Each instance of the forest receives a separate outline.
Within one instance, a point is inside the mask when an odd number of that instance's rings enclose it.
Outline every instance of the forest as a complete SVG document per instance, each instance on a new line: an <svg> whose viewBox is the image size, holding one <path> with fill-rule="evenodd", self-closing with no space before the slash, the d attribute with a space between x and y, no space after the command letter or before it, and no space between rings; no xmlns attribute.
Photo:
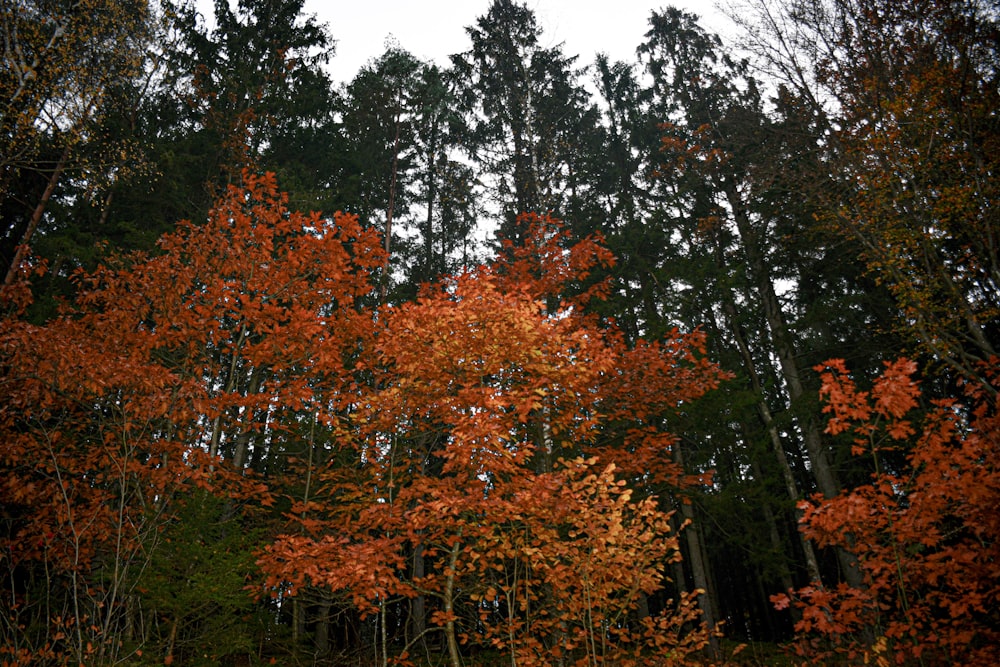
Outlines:
<svg viewBox="0 0 1000 667"><path fill-rule="evenodd" d="M723 39L677 8L653 9L631 62L563 51L524 0L492 0L466 32L468 47L444 64L422 61L394 42L347 81L333 81L327 68L348 25L323 24L295 0L2 0L3 59L0 86L0 665L302 665L343 666L1000 665L1000 5L991 0L737 0L728 8L739 34Z"/></svg>

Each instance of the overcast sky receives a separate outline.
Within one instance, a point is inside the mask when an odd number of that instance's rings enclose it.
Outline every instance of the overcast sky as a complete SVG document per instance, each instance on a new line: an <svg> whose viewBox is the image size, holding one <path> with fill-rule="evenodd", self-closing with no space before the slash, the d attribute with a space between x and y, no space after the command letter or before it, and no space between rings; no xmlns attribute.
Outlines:
<svg viewBox="0 0 1000 667"><path fill-rule="evenodd" d="M448 55L469 49L469 41L464 29L487 11L491 0L306 0L305 11L326 23L337 42L336 54L330 64L330 73L338 83L350 80L366 62L382 54L390 35L402 47L421 59L446 65ZM564 42L564 54L580 56L579 65L590 64L599 50L608 53L612 60L633 60L635 48L640 44L646 31L650 12L668 5L674 5L702 17L702 25L711 31L725 33L729 23L715 8L715 0L568 0L527 0L528 6L533 9L543 30L546 47Z"/></svg>

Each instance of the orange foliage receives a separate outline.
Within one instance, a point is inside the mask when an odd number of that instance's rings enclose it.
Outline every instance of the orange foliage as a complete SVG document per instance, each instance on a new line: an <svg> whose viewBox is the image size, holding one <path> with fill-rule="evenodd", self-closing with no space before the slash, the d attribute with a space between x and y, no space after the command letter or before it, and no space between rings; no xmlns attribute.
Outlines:
<svg viewBox="0 0 1000 667"><path fill-rule="evenodd" d="M639 593L652 593L662 586L666 564L680 560L678 541L669 524L670 513L660 511L654 498L634 499L624 480L618 479L615 464L596 469L597 458L568 460L560 462L557 471L531 477L528 486L512 493L508 521L494 524L475 547L468 571L481 581L492 582L484 592L473 594L483 628L482 637L467 633L467 640L479 639L512 653L520 665L549 665L557 655L578 656L576 664L637 665L669 655L680 658L707 645L707 631L684 632L685 623L699 623L694 593L683 596L681 605L655 618L630 619Z"/></svg>
<svg viewBox="0 0 1000 667"><path fill-rule="evenodd" d="M78 278L81 290L75 304L44 325L34 325L12 314L0 321L0 401L0 502L8 515L8 529L1 537L7 581L42 566L52 585L64 580L76 604L71 630L61 633L79 660L87 643L112 642L108 634L166 524L190 490L198 487L240 503L270 504L267 486L246 470L248 444L255 438L279 439L296 425L289 415L306 409L331 422L339 405L316 394L321 383L338 389L354 381L349 361L372 326L357 304L370 290L367 271L381 263L380 243L350 215L329 220L288 211L273 177L244 175L244 187L231 187L204 223L181 223L177 232L162 238L158 257L132 256ZM29 620L37 602L15 590L4 596L5 613L18 637L22 617Z"/></svg>
<svg viewBox="0 0 1000 667"><path fill-rule="evenodd" d="M28 595L4 596L5 612L17 634L29 623L49 623L52 631L9 647L9 654L38 658L54 650L81 662L95 646L114 654L115 637L141 571L165 528L193 489L224 495L233 505L270 504L272 491L248 470L252 447L296 444L304 423L320 424L332 439L323 449L332 455L314 495L297 499L289 516L295 531L275 542L259 559L271 591L295 591L312 584L345 593L362 613L376 613L390 601L423 596L431 600L428 622L445 630L454 657L459 639L507 649L524 664L546 664L553 658L637 664L654 656L679 661L708 641L691 598L657 619L636 619L639 596L663 585L665 564L679 558L676 537L654 498L635 498L626 479L678 488L705 481L685 474L669 455L674 438L659 425L678 408L713 388L724 374L703 358L701 333L627 347L618 331L583 313L582 303L602 295L603 286L581 289L590 271L613 260L595 238L571 245L554 220L532 217L534 232L524 248L508 248L507 260L465 272L426 289L416 302L369 312L373 273L384 263L379 239L350 216L323 217L290 212L272 177L245 174L201 223L186 223L160 241L161 254L129 256L77 278L81 289L76 302L43 326L19 318L27 293L17 285L5 291L12 309L0 323L0 436L4 440L0 500L10 514L9 531L0 537L10 573L42 569L65 585L75 606L71 616L49 619ZM420 575L410 567L418 551L428 567Z"/></svg>
<svg viewBox="0 0 1000 667"><path fill-rule="evenodd" d="M272 591L312 584L346 592L362 612L375 613L392 599L426 596L438 605L428 620L444 629L450 641L480 642L509 650L524 664L549 664L559 654L582 659L635 659L644 649L681 658L707 640L703 630L681 638L681 626L694 618L690 600L676 614L638 624L631 616L641 591L650 592L662 585L664 564L679 556L668 518L652 499L634 500L623 480L640 473L681 486L692 483L668 456L673 437L653 428L652 415L663 416L713 387L723 374L699 356L701 337L676 334L668 341L627 349L620 334L581 312L579 299L558 299L568 286L577 285L596 264L611 261L605 250L593 240L566 248L564 235L551 219L534 218L534 233L523 248L508 247L507 260L460 274L424 291L417 302L382 309L371 366L372 380L358 395L349 441L355 449L357 465L328 470L323 503L311 503L299 534L282 537L259 560ZM418 550L427 563L427 574L413 577L408 562ZM479 616L476 628L462 627L461 609ZM602 461L598 469L590 453L598 451ZM600 287L582 298L600 296Z"/></svg>
<svg viewBox="0 0 1000 667"><path fill-rule="evenodd" d="M995 16L989 3L973 2L870 0L864 3L833 2L815 24L802 26L808 32L829 21L827 34L811 35L822 50L831 48L819 66L820 79L837 99L840 113L833 136L842 161L837 170L847 179L830 203L828 221L836 231L854 236L861 244L862 256L876 277L895 295L906 328L931 354L968 378L978 378L979 369L995 354L989 332L998 318L998 257L993 244L998 230L998 139L996 113L1000 100L995 80Z"/></svg>
<svg viewBox="0 0 1000 667"><path fill-rule="evenodd" d="M799 652L814 659L829 658L831 653L845 654L860 663L996 665L1000 660L1000 616L1000 575L995 564L1000 561L1000 514L1000 417L995 400L986 396L978 385L968 390L968 406L949 400L936 400L925 414L918 413L921 393L913 376L917 365L905 359L890 363L870 392L859 391L840 359L821 367L829 433L852 433L856 455L870 457L875 467L871 483L826 501L818 497L801 504L803 532L822 546L839 545L852 550L866 576L866 589L807 587L773 599L780 608L794 602L801 610ZM905 456L905 465L889 465L890 453ZM997 377L996 365L983 374Z"/></svg>

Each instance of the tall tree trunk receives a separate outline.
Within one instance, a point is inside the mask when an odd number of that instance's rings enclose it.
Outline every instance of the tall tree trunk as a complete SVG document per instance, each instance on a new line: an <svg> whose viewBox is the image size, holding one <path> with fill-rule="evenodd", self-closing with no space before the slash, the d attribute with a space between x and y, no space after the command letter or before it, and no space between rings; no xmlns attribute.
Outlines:
<svg viewBox="0 0 1000 667"><path fill-rule="evenodd" d="M317 653L322 656L330 653L330 610L332 606L332 601L327 593L321 592L321 600L318 606L317 614L315 620L315 641Z"/></svg>
<svg viewBox="0 0 1000 667"><path fill-rule="evenodd" d="M765 500L761 504L765 521L768 527L769 539L773 551L777 554L784 553L785 549L781 540L776 517L769 503ZM787 591L794 588L794 582L789 569L783 561L778 567L779 576L783 590ZM758 463L754 462L751 465L752 472L759 479L763 479L763 472Z"/></svg>
<svg viewBox="0 0 1000 667"><path fill-rule="evenodd" d="M700 525L696 523L694 509L690 503L680 502L682 517L692 523L684 530L684 535L688 543L690 563L695 586L698 590L698 603L702 613L702 618L707 628L712 629L717 625L718 619L714 602L714 592L708 573L708 567ZM717 656L719 649L718 639L713 635L710 639L710 651L712 656Z"/></svg>
<svg viewBox="0 0 1000 667"><path fill-rule="evenodd" d="M233 467L238 470L242 470L246 465L251 441L255 434L255 430L251 423L245 423L236 439L233 454ZM249 397L259 392L264 372L264 368L254 368L251 372L245 396ZM245 419L250 422L257 421L263 426L267 420L267 410L257 411L252 411L248 408L245 412Z"/></svg>
<svg viewBox="0 0 1000 667"><path fill-rule="evenodd" d="M32 215L12 258L4 279L4 285L11 285L16 277L19 267L24 258L31 240L39 225L45 209L53 193L64 170L70 154L70 147L66 146L63 151L55 167L50 175L47 185L39 201L33 210Z"/></svg>
<svg viewBox="0 0 1000 667"><path fill-rule="evenodd" d="M434 245L433 224L434 206L437 194L438 177L436 173L436 163L438 140L438 125L435 119L431 132L428 148L428 163L425 181L426 199L426 215L423 233L425 275L423 279L429 280L439 271L444 271L444 266L438 267L434 259Z"/></svg>
<svg viewBox="0 0 1000 667"><path fill-rule="evenodd" d="M426 645L423 636L426 631L426 598L423 593L418 593L410 602L410 619L413 641L419 641L422 646ZM424 547L422 543L418 543L414 548L413 561L413 579L417 580L425 576L425 562Z"/></svg>
<svg viewBox="0 0 1000 667"><path fill-rule="evenodd" d="M305 631L304 605L301 597L297 596L291 599L292 611L292 636L293 644L297 645Z"/></svg>
<svg viewBox="0 0 1000 667"><path fill-rule="evenodd" d="M454 612L454 598L456 570L458 555L461 549L461 541L456 541L451 548L448 564L448 568L445 573L446 581L443 597L443 610L447 618L444 629L447 644L449 659L451 667L461 667L461 661L455 629Z"/></svg>
<svg viewBox="0 0 1000 667"><path fill-rule="evenodd" d="M721 185L731 206L752 276L756 284L758 294L771 335L772 342L792 406L800 405L806 394L802 382L802 376L783 312L765 259L759 245L761 240L753 227L747 210L733 182L729 180ZM840 487L823 443L817 420L813 414L804 418L797 419L817 486L825 498L832 498L839 493ZM852 588L864 588L864 581L855 557L844 549L837 548L837 554L846 581Z"/></svg>
<svg viewBox="0 0 1000 667"><path fill-rule="evenodd" d="M682 596L690 590L685 572L684 565L680 560L676 560L671 563L672 577L675 584L676 591L675 602L679 602ZM680 540L680 535L682 528L682 521L676 512L670 516L670 528L674 535L678 535Z"/></svg>
<svg viewBox="0 0 1000 667"><path fill-rule="evenodd" d="M222 393L227 394L235 390L237 382L237 373L240 355L248 334L247 322L241 322L237 339L230 355L226 378ZM214 418L213 422L209 447L209 456L214 458L218 455L222 436L222 415L220 414Z"/></svg>
<svg viewBox="0 0 1000 667"><path fill-rule="evenodd" d="M757 411L765 428L784 483L786 492L790 500L797 502L801 497L772 414L764 396L763 389L751 352L736 318L736 307L730 295L726 295L723 307L730 332L737 345L743 365L751 384L751 388L757 398ZM822 583L818 560L811 542L799 531L799 538L806 561L807 570L811 581ZM754 463L755 473L759 479L763 479L759 466ZM766 512L771 513L770 507L766 507Z"/></svg>
<svg viewBox="0 0 1000 667"><path fill-rule="evenodd" d="M397 111L395 118L395 134L393 142L393 150L385 228L384 247L386 255L384 271L381 278L380 293L380 303L384 304L386 297L390 275L392 240L392 232L397 186L400 136L402 123L401 118L401 112Z"/></svg>
<svg viewBox="0 0 1000 667"><path fill-rule="evenodd" d="M690 502L680 499L679 504L683 519L690 524L684 531L684 535L688 543L690 563L695 586L699 591L697 600L702 613L702 618L706 626L711 630L717 625L718 619L713 601L714 593L710 582L700 526L695 521L694 510ZM681 445L677 444L673 449L674 457L677 464L684 468L684 460ZM713 656L717 655L719 650L718 639L713 635L710 639L710 651Z"/></svg>
<svg viewBox="0 0 1000 667"><path fill-rule="evenodd" d="M166 655L164 660L164 664L172 664L174 657L174 652L176 641L178 626L178 621L175 617L171 623L171 627L167 642L167 646Z"/></svg>

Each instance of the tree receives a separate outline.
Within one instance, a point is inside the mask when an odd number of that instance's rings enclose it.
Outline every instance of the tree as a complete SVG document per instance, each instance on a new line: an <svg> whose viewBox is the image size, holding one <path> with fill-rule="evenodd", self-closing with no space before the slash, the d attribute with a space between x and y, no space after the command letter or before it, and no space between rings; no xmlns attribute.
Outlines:
<svg viewBox="0 0 1000 667"><path fill-rule="evenodd" d="M704 514L725 507L729 494L753 494L768 525L756 522L757 544L743 549L759 560L761 548L781 551L781 531L781 500L770 497L770 478L777 476L793 500L800 498L799 483L789 462L789 450L798 453L807 440L812 472L830 474L831 467L822 444L809 429L810 417L800 404L804 392L795 359L795 341L774 284L783 267L773 260L780 245L772 240L773 219L757 205L762 190L755 176L764 157L757 148L765 121L756 81L748 75L746 65L725 55L719 37L703 32L693 16L674 9L653 13L640 55L652 79L650 106L662 123L657 178L671 208L658 217L662 237L672 239L663 262L654 264L664 306L673 318L704 323L713 334L717 358L738 374L742 386L731 388L734 400L721 409L735 422L720 429L717 416L708 417L712 424L692 423L685 455L690 466L715 466L721 490L718 498L693 499ZM721 602L714 576L730 579L725 567L714 568L710 565L720 552L704 553L705 536L692 532L689 548L695 585L709 593L701 602L707 613L732 614L728 606L739 604L735 599ZM801 550L809 579L821 576L811 545L803 541ZM782 429L773 416L790 404L803 419ZM778 576L789 582L795 562L777 559ZM753 472L752 484L738 471L749 467ZM724 511L716 521L729 522L736 518ZM739 531L751 529L752 521L743 518ZM759 570L744 576L763 579ZM686 516L696 516L689 505Z"/></svg>
<svg viewBox="0 0 1000 667"><path fill-rule="evenodd" d="M142 75L145 51L151 28L151 8L145 0L86 0L82 2L5 0L0 8L0 21L4 43L4 66L0 72L0 186L0 206L4 216L0 248L5 286L14 281L27 244L33 240L47 205L67 169L88 175L89 170L80 147L92 142L103 145L107 154L128 152L128 147L93 136L107 99L118 87ZM98 158L97 170L112 168L118 161Z"/></svg>
<svg viewBox="0 0 1000 667"><path fill-rule="evenodd" d="M883 664L955 663L986 666L998 661L996 600L1000 594L1000 580L992 564L997 562L1000 525L994 511L1000 492L1000 461L997 456L998 421L996 399L976 382L966 385L966 405L951 399L937 399L924 409L914 361L903 359L888 363L869 391L859 390L841 359L825 363L822 391L827 403L823 410L830 415L827 432L851 436L854 455L870 459L874 469L870 482L831 499L816 497L803 502L802 530L821 544L844 544L844 535L854 535L853 547L867 582L864 589L806 587L774 598L778 605L796 604L803 610L798 651L814 659L846 654L848 659ZM874 628L875 643L859 642L861 628ZM983 376L996 377L994 368L982 370Z"/></svg>
<svg viewBox="0 0 1000 667"><path fill-rule="evenodd" d="M350 165L347 178L339 184L347 209L357 214L365 225L382 229L388 253L395 247L391 240L400 233L392 228L393 219L406 216L410 203L410 184L414 154L414 89L422 64L409 53L391 45L379 58L364 66L346 87L342 103L340 128Z"/></svg>
<svg viewBox="0 0 1000 667"><path fill-rule="evenodd" d="M3 400L0 410L0 430L6 443L0 497L6 509L1 543L5 554L3 643L19 658L36 660L62 655L76 662L124 659L129 649L159 651L171 660L186 658L191 646L206 646L198 608L178 602L197 598L209 609L238 609L239 590L219 591L218 581L191 559L181 572L169 566L197 541L208 563L247 568L232 550L250 548L243 535L256 511L273 500L267 487L251 470L262 468L265 450L277 455L297 440L306 417L335 426L352 395L353 359L371 332L371 320L357 306L372 291L370 276L384 258L375 234L362 230L353 216L338 215L333 220L289 211L273 177L242 174L243 188L232 186L203 225L185 223L161 240L159 256L129 255L78 279L81 289L74 305L45 325L35 325L9 313L0 324ZM242 587L253 572L244 568L229 584ZM233 647L242 650L257 643L233 637ZM167 541L177 536L191 544L177 545ZM148 605L141 615L143 587Z"/></svg>
<svg viewBox="0 0 1000 667"><path fill-rule="evenodd" d="M343 443L356 448L359 465L327 472L326 499L300 508L305 534L286 534L262 558L271 592L287 594L310 584L347 592L360 611L379 620L380 665L389 661L391 608L422 595L433 605L430 621L443 636L451 665L460 664L459 640L507 648L516 661L606 660L646 650L683 654L699 647L707 637L700 633L678 643L655 631L677 630L689 617L690 601L683 601L680 616L638 622L633 615L640 591L651 592L661 584L664 559L676 558L674 542L650 539L667 527L668 516L649 499L634 502L614 473L618 467L627 480L638 468L677 487L698 483L669 461L672 436L643 423L651 413L662 414L716 386L719 373L697 354L698 338L678 335L663 344L649 343L629 352L615 331L601 331L579 308L588 294L550 310L546 298L610 258L591 240L563 249L564 234L554 233L550 221L537 218L529 246L510 249L509 261L461 274L425 291L419 301L385 309L372 367L375 377L359 402L353 429ZM595 463L575 458L591 450L606 462L603 472L589 472ZM397 658L403 660L419 637L397 638ZM605 446L605 423L618 425L617 446ZM427 568L419 574L408 565L417 551ZM547 499L563 508L549 509L539 503ZM603 631L612 620L626 628Z"/></svg>
<svg viewBox="0 0 1000 667"><path fill-rule="evenodd" d="M982 364L995 354L997 306L995 237L997 233L995 149L997 142L997 16L991 3L925 1L903 5L879 0L860 2L809 2L775 8L765 2L755 3L759 40L754 43L766 63L785 76L787 84L802 100L830 117L822 143L837 184L828 190L822 216L832 230L856 240L871 273L891 291L896 300L900 326L930 355L960 377L979 378L990 392L990 381L978 377Z"/></svg>
<svg viewBox="0 0 1000 667"><path fill-rule="evenodd" d="M204 177L215 185L231 182L246 167L269 167L257 162L272 148L278 132L293 130L297 124L310 121L313 117L299 113L303 106L312 114L329 93L329 81L319 68L328 59L332 46L324 26L302 13L303 0L242 0L234 7L220 0L214 3L215 26L210 34L206 34L193 7L186 8L180 16L185 24L190 52L186 55L191 87L189 102L196 110L202 136L214 150Z"/></svg>
<svg viewBox="0 0 1000 667"><path fill-rule="evenodd" d="M469 166L459 161L457 154L467 136L464 120L456 109L458 81L452 72L421 62L394 44L382 55L364 67L345 88L340 114L344 169L337 187L344 209L357 213L364 224L381 229L389 258L380 298L395 301L415 296L419 284L433 280L474 257L478 249L472 235L480 209L473 198L474 176Z"/></svg>
<svg viewBox="0 0 1000 667"><path fill-rule="evenodd" d="M474 231L482 215L474 193L476 176L470 166L460 161L459 154L468 137L469 128L458 108L458 96L462 85L452 69L443 70L434 65L424 65L416 82L413 99L416 109L414 125L417 163L415 200L423 206L423 220L413 222L418 234L411 243L406 282L412 291L421 284L434 281L445 275L456 272L463 266L472 265L480 250L474 240Z"/></svg>
<svg viewBox="0 0 1000 667"><path fill-rule="evenodd" d="M657 150L659 138L658 123L651 117L633 65L622 62L610 63L605 55L599 54L595 64L595 80L603 112L602 127L605 135L592 156L592 184L601 207L599 228L618 261L614 272L621 277L610 285L612 293L608 300L595 305L616 318L629 340L656 335L655 326L642 310L650 302L642 297L648 294L650 283L655 279L646 262L650 253L664 250L668 245L652 242L647 235L655 233L648 215L650 209L657 205L646 181L651 170L650 163Z"/></svg>
<svg viewBox="0 0 1000 667"><path fill-rule="evenodd" d="M139 90L130 94L137 99L128 114L121 113L105 132L124 135L141 146L151 167L129 184L115 184L97 212L90 206L75 206L71 223L60 219L64 236L80 236L78 253L86 253L95 241L106 240L122 250L152 250L158 237L171 231L178 220L203 221L212 205L239 178L244 167L276 173L298 210L336 210L329 181L337 176L334 85L322 68L332 55L334 45L325 26L303 12L302 0L270 0L200 4L180 0L166 2L156 53L156 70ZM211 23L198 13L211 7ZM87 257L83 265L92 268L97 261Z"/></svg>
<svg viewBox="0 0 1000 667"><path fill-rule="evenodd" d="M490 584L483 593L473 593L484 629L478 639L510 652L512 663L530 665L565 663L577 656L576 664L647 664L651 660L685 656L704 647L710 634L704 631L686 632L683 625L700 621L693 594L682 596L679 606L656 617L636 615L640 598L661 588L667 566L680 560L680 547L670 524L670 513L661 510L655 497L632 501L633 492L615 474L614 463L601 470L592 467L597 459L561 461L558 471L537 476L512 499L519 512L484 538L481 548L494 558L480 558L472 570Z"/></svg>
<svg viewBox="0 0 1000 667"><path fill-rule="evenodd" d="M571 148L577 140L580 119L584 115L586 93L576 80L578 74L572 69L575 58L565 56L560 47L543 48L541 40L542 33L534 14L526 5L510 0L495 0L475 25L466 29L472 41L471 51L453 56L453 66L458 77L467 83L463 93L463 105L471 117L472 140L467 149L493 179L494 199L504 215L497 238L523 241L525 231L515 228L521 213L563 213L565 183L568 177Z"/></svg>
<svg viewBox="0 0 1000 667"><path fill-rule="evenodd" d="M73 295L70 276L80 266L93 271L109 249L153 251L157 239L182 219L203 221L214 201L247 163L277 173L284 187L293 191L300 210L336 210L331 181L338 176L333 87L321 66L331 56L332 44L324 26L302 13L302 2L218 3L210 29L194 2L162 0L143 11L125 9L130 19L116 22L115 49L102 47L101 58L110 58L128 46L142 56L128 71L107 82L66 162L67 177L54 181L23 171L2 213L11 233L0 241L0 252L10 260L29 223L38 231L31 238L35 253L49 260L51 271L38 279L32 317L40 320L55 313L55 300ZM126 39L121 33L141 17L144 33ZM55 164L61 139L53 135L47 158ZM114 21L110 12L94 10L94 17ZM47 196L42 209L33 202Z"/></svg>

